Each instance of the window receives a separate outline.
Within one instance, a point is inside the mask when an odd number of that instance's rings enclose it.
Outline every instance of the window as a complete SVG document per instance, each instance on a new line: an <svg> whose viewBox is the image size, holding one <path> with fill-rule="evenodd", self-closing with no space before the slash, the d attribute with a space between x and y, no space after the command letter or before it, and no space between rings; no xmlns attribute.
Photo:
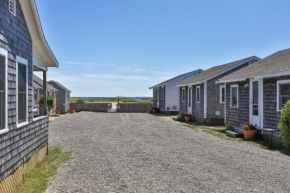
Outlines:
<svg viewBox="0 0 290 193"><path fill-rule="evenodd" d="M230 107L237 108L238 108L238 85L231 85L230 94Z"/></svg>
<svg viewBox="0 0 290 193"><path fill-rule="evenodd" d="M252 114L256 116L260 115L259 114L259 81L253 81L252 84L253 89L252 92Z"/></svg>
<svg viewBox="0 0 290 193"><path fill-rule="evenodd" d="M226 86L222 85L220 87L220 103L224 103L225 101L225 87Z"/></svg>
<svg viewBox="0 0 290 193"><path fill-rule="evenodd" d="M164 87L162 87L161 90L161 99L164 100Z"/></svg>
<svg viewBox="0 0 290 193"><path fill-rule="evenodd" d="M17 102L17 123L18 127L23 126L23 124L29 123L28 122L28 68L28 64L27 60L17 57Z"/></svg>
<svg viewBox="0 0 290 193"><path fill-rule="evenodd" d="M16 15L16 0L9 0L9 10L15 17Z"/></svg>
<svg viewBox="0 0 290 193"><path fill-rule="evenodd" d="M282 110L284 105L290 98L290 80L284 80L280 81L277 81L277 109L278 111Z"/></svg>
<svg viewBox="0 0 290 193"><path fill-rule="evenodd" d="M185 102L185 88L182 88L182 102Z"/></svg>
<svg viewBox="0 0 290 193"><path fill-rule="evenodd" d="M200 86L197 86L196 89L196 103L200 103Z"/></svg>
<svg viewBox="0 0 290 193"><path fill-rule="evenodd" d="M5 56L1 55L0 56L0 131L6 128L6 110L6 63L5 59L6 60Z"/></svg>

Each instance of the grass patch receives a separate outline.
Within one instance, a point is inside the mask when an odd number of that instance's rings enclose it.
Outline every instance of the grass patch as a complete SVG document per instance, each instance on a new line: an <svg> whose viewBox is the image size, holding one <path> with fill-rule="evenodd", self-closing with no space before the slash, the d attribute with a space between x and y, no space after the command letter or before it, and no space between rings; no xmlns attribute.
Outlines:
<svg viewBox="0 0 290 193"><path fill-rule="evenodd" d="M60 167L62 163L68 160L70 155L69 152L64 151L59 148L55 147L57 148L53 148L49 149L49 155L41 162L37 164L35 168L32 169L30 173L26 176L25 177L22 184L21 183L17 189L17 192L26 193L42 193L46 191L48 183L51 177L55 175L58 167Z"/></svg>
<svg viewBox="0 0 290 193"><path fill-rule="evenodd" d="M290 155L290 151L283 147L281 149L279 144L274 144L274 142L272 146L270 146L270 143L271 142L260 139L252 140L246 140L243 138L234 138L226 136L226 131L225 127L221 127L215 126L212 127L203 125L194 125L190 124L182 123L182 125L192 129L202 131L209 134L222 139L244 143L258 147L269 150L273 151L277 151L284 154L289 156Z"/></svg>

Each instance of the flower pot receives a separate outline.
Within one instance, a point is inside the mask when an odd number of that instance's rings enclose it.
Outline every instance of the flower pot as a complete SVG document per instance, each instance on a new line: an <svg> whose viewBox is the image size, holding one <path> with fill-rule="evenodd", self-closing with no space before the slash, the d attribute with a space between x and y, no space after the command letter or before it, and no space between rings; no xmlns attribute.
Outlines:
<svg viewBox="0 0 290 193"><path fill-rule="evenodd" d="M152 109L153 114L154 113L157 113L157 109Z"/></svg>
<svg viewBox="0 0 290 193"><path fill-rule="evenodd" d="M257 130L246 130L242 129L244 136L245 139L254 139L257 133Z"/></svg>
<svg viewBox="0 0 290 193"><path fill-rule="evenodd" d="M186 115L184 117L186 122L190 122L192 118L192 116Z"/></svg>

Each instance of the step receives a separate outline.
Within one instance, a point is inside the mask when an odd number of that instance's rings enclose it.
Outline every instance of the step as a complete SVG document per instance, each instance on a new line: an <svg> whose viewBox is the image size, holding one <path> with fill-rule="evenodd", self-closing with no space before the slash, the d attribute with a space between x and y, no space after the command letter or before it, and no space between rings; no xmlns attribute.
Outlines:
<svg viewBox="0 0 290 193"><path fill-rule="evenodd" d="M230 130L226 131L226 135L230 137L236 138L239 137L243 137L243 134L238 133L233 131L228 131Z"/></svg>
<svg viewBox="0 0 290 193"><path fill-rule="evenodd" d="M242 129L238 126L234 127L234 132L236 133L243 134L243 133Z"/></svg>

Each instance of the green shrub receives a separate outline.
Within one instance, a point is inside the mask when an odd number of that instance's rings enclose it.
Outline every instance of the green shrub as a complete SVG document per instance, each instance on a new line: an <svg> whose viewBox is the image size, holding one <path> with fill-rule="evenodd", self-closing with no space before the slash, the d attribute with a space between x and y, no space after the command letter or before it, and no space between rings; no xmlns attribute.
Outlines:
<svg viewBox="0 0 290 193"><path fill-rule="evenodd" d="M281 132L282 140L283 145L288 149L290 149L290 100L288 100L288 101L284 106L281 112L281 121L279 125L279 128Z"/></svg>
<svg viewBox="0 0 290 193"><path fill-rule="evenodd" d="M47 105L48 109L50 109L54 107L55 103L55 99L53 97L49 96L47 96ZM38 103L41 109L42 108L44 107L44 97L42 94L38 100Z"/></svg>
<svg viewBox="0 0 290 193"><path fill-rule="evenodd" d="M77 98L76 103L83 103L83 104L87 102L83 99L78 99Z"/></svg>

